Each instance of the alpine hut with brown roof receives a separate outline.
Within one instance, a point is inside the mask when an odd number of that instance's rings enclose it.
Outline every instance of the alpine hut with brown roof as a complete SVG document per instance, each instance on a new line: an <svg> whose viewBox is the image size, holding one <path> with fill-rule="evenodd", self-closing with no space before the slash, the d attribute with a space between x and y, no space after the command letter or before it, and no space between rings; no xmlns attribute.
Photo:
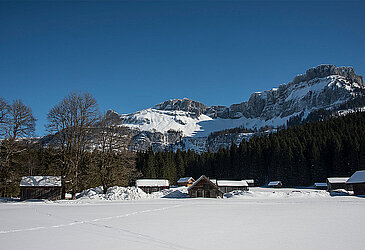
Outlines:
<svg viewBox="0 0 365 250"><path fill-rule="evenodd" d="M62 184L60 176L22 176L20 183L20 200L36 199L40 199L57 200L62 198Z"/></svg>
<svg viewBox="0 0 365 250"><path fill-rule="evenodd" d="M338 189L349 190L351 189L351 185L347 185L346 183L349 178L350 177L330 177L332 178L327 178L327 191L340 190Z"/></svg>
<svg viewBox="0 0 365 250"><path fill-rule="evenodd" d="M160 191L169 188L169 181L165 179L140 179L136 180L136 187L141 188L144 192L149 193Z"/></svg>
<svg viewBox="0 0 365 250"><path fill-rule="evenodd" d="M177 182L178 186L184 186L189 187L196 181L191 177L184 177L180 178Z"/></svg>
<svg viewBox="0 0 365 250"><path fill-rule="evenodd" d="M346 184L351 185L353 189L354 195L365 195L365 170L361 170L363 171L357 171L347 180Z"/></svg>
<svg viewBox="0 0 365 250"><path fill-rule="evenodd" d="M207 198L212 198L223 197L223 192L219 190L218 186L210 180L204 175L202 175L199 179L192 184L188 189L189 196L192 198L200 198L198 197Z"/></svg>
<svg viewBox="0 0 365 250"><path fill-rule="evenodd" d="M270 183L269 181L268 187L273 188L281 188L282 186L282 182L280 181L271 181Z"/></svg>
<svg viewBox="0 0 365 250"><path fill-rule="evenodd" d="M248 191L248 184L247 182L243 180L239 181L229 180L217 180L216 183L218 187L221 192L226 193L231 192L235 190Z"/></svg>

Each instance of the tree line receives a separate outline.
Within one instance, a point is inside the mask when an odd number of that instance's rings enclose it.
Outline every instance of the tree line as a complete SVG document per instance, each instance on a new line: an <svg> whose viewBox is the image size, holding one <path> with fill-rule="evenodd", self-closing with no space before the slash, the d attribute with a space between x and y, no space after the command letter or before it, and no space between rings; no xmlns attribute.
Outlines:
<svg viewBox="0 0 365 250"><path fill-rule="evenodd" d="M290 121L291 127L279 129L276 133L252 137L249 141L243 141L238 145L234 144L229 148L220 148L217 153L209 152L199 154L193 151L179 151L155 152L151 150L144 152L131 152L131 133L127 128L119 126L115 117L100 112L96 100L90 94L73 92L51 108L47 116L47 130L49 134L41 139L33 138L36 120L31 109L20 100L9 102L0 97L0 197L19 196L19 178L28 175L54 175L61 176L64 189L63 193L71 193L75 199L75 194L87 188L98 186L103 186L104 191L115 185L125 186L134 184L135 178L166 178L173 184L182 176L191 176L197 178L203 174L212 178L225 179L254 179L258 185L263 185L272 180L281 180L285 186L304 186L311 185L315 182L323 182L329 176L349 176L357 170L365 169L365 112L359 112L341 117L303 124L298 119ZM319 112L316 117L322 118L327 116L327 113ZM243 131L244 127L236 130Z"/></svg>
<svg viewBox="0 0 365 250"><path fill-rule="evenodd" d="M197 178L203 174L211 178L240 180L245 179L255 179L257 185L264 185L273 180L281 180L285 186L306 186L311 185L315 182L325 182L327 177L342 176L351 176L355 171L365 169L365 112L358 112L345 116L333 118L324 121L312 122L279 130L266 136L255 136L248 141L243 141L237 146L234 142L230 148L220 148L217 153L207 152L198 154L193 151L159 152L151 151L138 153L137 160L137 168L145 177L156 178L168 178L173 184L181 176L191 176Z"/></svg>
<svg viewBox="0 0 365 250"><path fill-rule="evenodd" d="M0 149L0 197L19 196L19 182L22 175L54 175L61 176L63 187L63 193L70 192L75 199L75 194L86 188L102 185L106 193L107 188L114 185L127 185L141 174L135 168L135 153L127 150L131 140L128 129L116 125L117 123L110 117L99 111L97 103L94 97L87 93L78 93L74 92L67 96L50 110L47 117L47 130L50 134L42 140L31 139L35 131L35 119L30 108L19 99L9 103L1 97L0 102L0 134L1 138ZM41 141L48 140L44 145Z"/></svg>

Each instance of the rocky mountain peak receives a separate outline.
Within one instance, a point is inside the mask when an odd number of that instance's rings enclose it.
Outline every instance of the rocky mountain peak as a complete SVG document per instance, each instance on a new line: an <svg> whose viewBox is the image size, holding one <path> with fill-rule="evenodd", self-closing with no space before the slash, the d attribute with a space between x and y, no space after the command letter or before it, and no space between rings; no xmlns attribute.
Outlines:
<svg viewBox="0 0 365 250"><path fill-rule="evenodd" d="M361 85L364 85L363 78L362 76L358 75L356 75L354 68L350 66L349 67L345 66L337 67L334 65L323 64L312 68L308 69L305 74L301 74L296 76L291 83L295 84L299 84L298 83L312 80L316 78L321 78L333 75L337 75L345 77L353 82L355 82Z"/></svg>
<svg viewBox="0 0 365 250"><path fill-rule="evenodd" d="M154 108L160 110L179 110L193 113L197 116L199 116L204 113L207 109L208 107L205 105L201 103L187 98L182 98L184 99L171 99L164 102L156 105Z"/></svg>

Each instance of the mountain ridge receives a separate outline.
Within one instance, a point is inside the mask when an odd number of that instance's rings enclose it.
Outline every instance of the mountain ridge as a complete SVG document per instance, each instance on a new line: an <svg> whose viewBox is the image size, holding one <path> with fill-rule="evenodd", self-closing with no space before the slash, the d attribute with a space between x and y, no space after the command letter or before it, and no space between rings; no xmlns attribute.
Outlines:
<svg viewBox="0 0 365 250"><path fill-rule="evenodd" d="M180 99L171 99L158 104L153 107L130 114L120 115L114 111L107 112L114 117L118 117L118 123L128 127L137 134L141 132L160 133L158 143L152 138L148 145L158 145L157 148L164 148L188 137L193 138L203 137L207 138L210 133L217 131L239 127L251 129L257 129L268 126L273 127L284 125L293 117L300 115L304 118L313 111L320 109L337 109L343 104L360 96L365 97L365 87L362 76L357 75L353 67L349 66L336 67L335 65L324 64L309 69L303 74L295 76L292 81L266 91L252 93L247 101L228 106L216 105L208 106L200 102L186 98ZM168 139L174 131L182 136L174 136L178 141L174 141L162 139L165 133L170 132ZM199 144L204 143L200 140Z"/></svg>

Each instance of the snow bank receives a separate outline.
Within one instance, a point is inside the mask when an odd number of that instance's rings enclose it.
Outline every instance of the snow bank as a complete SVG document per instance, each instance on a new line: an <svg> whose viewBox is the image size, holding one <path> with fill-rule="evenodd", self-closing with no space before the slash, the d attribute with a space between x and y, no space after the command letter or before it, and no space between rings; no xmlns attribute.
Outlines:
<svg viewBox="0 0 365 250"><path fill-rule="evenodd" d="M274 190L271 188L251 188L250 191L241 191L239 190L233 191L229 193L224 194L224 198L237 198L241 199L250 198L263 198L267 199L274 198L313 198L330 197L330 195L327 191L323 190L305 190L296 189L298 190L288 189L282 189Z"/></svg>
<svg viewBox="0 0 365 250"><path fill-rule="evenodd" d="M137 200L146 199L169 198L184 198L188 197L187 192L187 187L172 188L163 190L158 192L154 192L150 194L145 193L142 189L135 187L122 187L116 186L108 188L106 194L103 194L103 188L101 187L91 188L83 191L76 196L77 199L105 200Z"/></svg>

